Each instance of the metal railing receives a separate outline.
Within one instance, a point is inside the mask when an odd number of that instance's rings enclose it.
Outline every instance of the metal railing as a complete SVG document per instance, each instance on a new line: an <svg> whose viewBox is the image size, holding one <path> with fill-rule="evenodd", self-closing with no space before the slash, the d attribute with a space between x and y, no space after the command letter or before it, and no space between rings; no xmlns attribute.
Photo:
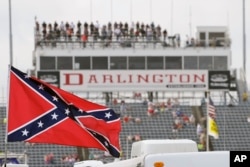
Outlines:
<svg viewBox="0 0 250 167"><path fill-rule="evenodd" d="M113 35L112 37L96 35L89 35L87 38L85 37L74 35L71 36L63 35L58 36L54 35L45 36L45 37L40 34L35 34L35 48L54 48L61 47L65 48L69 47L74 48L90 48L94 49L99 48L114 48L112 49L119 48L134 48L132 49L138 48L142 49L153 48L195 48L199 47L214 48L225 48L230 47L230 40L222 38L218 39L208 40L210 41L199 40L195 40L192 42L187 43L186 41L179 41L175 38L172 35L165 39L163 37L153 36L129 36L131 35L115 36Z"/></svg>

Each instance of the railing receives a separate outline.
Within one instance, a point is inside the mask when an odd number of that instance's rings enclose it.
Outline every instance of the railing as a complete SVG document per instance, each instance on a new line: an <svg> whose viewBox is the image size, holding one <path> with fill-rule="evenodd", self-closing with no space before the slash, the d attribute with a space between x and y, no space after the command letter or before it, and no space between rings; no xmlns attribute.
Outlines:
<svg viewBox="0 0 250 167"><path fill-rule="evenodd" d="M153 48L192 48L201 47L212 48L210 47L217 48L225 48L230 47L230 43L228 39L214 39L207 42L203 40L195 40L191 42L182 41L178 41L174 36L170 36L165 39L163 37L151 36L131 36L127 35L119 36L111 36L113 37L103 36L89 35L88 37L72 35L73 36L62 35L58 36L52 35L44 37L40 34L35 34L35 48L55 48L60 47L65 48L69 47L74 48L93 48L91 49L100 48L114 48L112 49L119 48L134 48L134 49L138 48L142 49Z"/></svg>

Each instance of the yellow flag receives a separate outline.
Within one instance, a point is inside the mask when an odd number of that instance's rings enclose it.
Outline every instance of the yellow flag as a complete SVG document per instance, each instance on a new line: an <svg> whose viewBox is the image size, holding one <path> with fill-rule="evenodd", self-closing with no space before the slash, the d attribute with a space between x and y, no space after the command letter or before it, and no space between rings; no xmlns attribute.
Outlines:
<svg viewBox="0 0 250 167"><path fill-rule="evenodd" d="M208 129L208 133L209 135L214 137L216 139L220 138L219 137L219 133L216 121L210 117L208 117L209 125Z"/></svg>

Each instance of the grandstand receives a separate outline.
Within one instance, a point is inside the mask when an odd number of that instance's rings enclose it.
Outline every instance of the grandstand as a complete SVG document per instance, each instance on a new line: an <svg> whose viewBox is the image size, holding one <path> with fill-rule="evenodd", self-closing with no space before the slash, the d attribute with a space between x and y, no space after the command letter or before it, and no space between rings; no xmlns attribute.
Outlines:
<svg viewBox="0 0 250 167"><path fill-rule="evenodd" d="M244 76L240 70L230 68L231 61L230 38L226 27L197 27L197 36L186 41L179 41L178 34L169 34L164 36L164 28L150 24L144 25L125 26L125 24L108 24L102 26L83 24L73 31L61 26L45 26L37 22L35 29L35 45L33 57L34 70L29 70L32 74L45 81L92 101L107 105L121 115L122 129L120 137L122 149L122 159L130 158L130 151L133 141L148 139L173 139L180 138L191 139L200 143L200 138L197 134L197 125L201 123L205 127L207 106L205 93L209 92L217 110L216 120L219 130L219 139L210 138L209 146L211 150L250 150L249 142L250 138L250 122L248 122L250 103L248 99L242 100L243 94L247 92ZM48 166L72 166L75 160L79 150L75 147L62 146L58 145L37 144L17 142L18 143L8 143L8 152L23 153L28 155L30 166L37 167L44 163ZM114 159L102 151L91 148L89 158L101 160L105 162L110 162ZM5 125L3 121L6 116L6 107L0 107L1 132L0 142L5 143ZM53 153L54 159L53 163L46 164L44 158L48 153ZM218 76L226 76L227 80L222 81L223 85L217 82L212 83L213 75L217 79L222 79ZM5 152L4 144L0 145L0 151ZM126 106L121 107L123 100ZM199 151L205 151L204 147ZM192 122L190 117L195 118Z"/></svg>

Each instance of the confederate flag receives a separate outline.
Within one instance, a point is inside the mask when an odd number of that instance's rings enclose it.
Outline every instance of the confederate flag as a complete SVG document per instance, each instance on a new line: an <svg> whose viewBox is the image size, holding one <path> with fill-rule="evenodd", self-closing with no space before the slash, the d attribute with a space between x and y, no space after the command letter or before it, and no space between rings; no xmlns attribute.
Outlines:
<svg viewBox="0 0 250 167"><path fill-rule="evenodd" d="M115 157L119 157L120 155L119 135L121 130L121 125L119 116L111 109L101 105L85 100L52 85L46 83L34 77L30 77L26 74L11 66L10 73L9 100L8 125L8 134L7 138L9 142L19 141L23 141L35 143L43 143L64 145L73 146L77 146L89 148L97 148L108 152Z"/></svg>

